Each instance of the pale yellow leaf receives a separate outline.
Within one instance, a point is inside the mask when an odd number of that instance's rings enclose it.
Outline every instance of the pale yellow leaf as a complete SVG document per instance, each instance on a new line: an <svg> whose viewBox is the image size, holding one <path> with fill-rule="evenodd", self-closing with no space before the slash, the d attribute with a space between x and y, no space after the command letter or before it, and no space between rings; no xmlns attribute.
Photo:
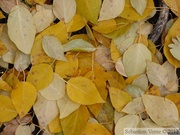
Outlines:
<svg viewBox="0 0 180 135"><path fill-rule="evenodd" d="M146 91L148 87L148 79L146 75L147 74L143 74L139 76L133 80L132 85L137 86L143 90L144 91Z"/></svg>
<svg viewBox="0 0 180 135"><path fill-rule="evenodd" d="M125 0L104 0L102 4L101 10L100 11L100 15L98 21L108 20L111 19L115 18L121 14L121 13L124 9L125 4Z"/></svg>
<svg viewBox="0 0 180 135"><path fill-rule="evenodd" d="M65 81L56 73L54 73L52 82L45 88L39 91L43 97L49 100L58 100L62 98L65 94Z"/></svg>
<svg viewBox="0 0 180 135"><path fill-rule="evenodd" d="M123 63L125 70L126 73L128 77L140 74L145 73L146 65L147 65L146 62L147 60L151 61L152 59L151 53L146 46L140 43L136 44L134 44L127 49L128 50L124 52L123 59Z"/></svg>
<svg viewBox="0 0 180 135"><path fill-rule="evenodd" d="M131 85L126 85L126 91L130 94L132 98L140 97L142 95L140 94L144 94L146 92L137 86Z"/></svg>
<svg viewBox="0 0 180 135"><path fill-rule="evenodd" d="M140 128L162 128L162 126L160 126L152 121L152 120L148 118L149 119L146 119L142 121L141 120L138 126ZM164 135L168 135L166 134L164 133Z"/></svg>
<svg viewBox="0 0 180 135"><path fill-rule="evenodd" d="M104 101L100 95L95 85L90 79L83 77L77 77L75 78L71 78L67 83L67 93L71 100L77 103L85 105L89 105L97 103L104 103Z"/></svg>
<svg viewBox="0 0 180 135"><path fill-rule="evenodd" d="M37 93L36 89L31 83L27 82L19 82L16 86L12 91L11 94L11 98L12 102L14 105L18 113L21 118L25 116L31 108L33 105L36 99Z"/></svg>
<svg viewBox="0 0 180 135"><path fill-rule="evenodd" d="M41 64L33 66L32 66L30 71L29 72L27 76L27 82L31 82L36 88L38 90L40 90L46 87L50 84L53 79L53 70L51 65L47 64Z"/></svg>
<svg viewBox="0 0 180 135"><path fill-rule="evenodd" d="M22 124L18 126L16 130L15 135L32 135L30 126L28 125L24 125Z"/></svg>
<svg viewBox="0 0 180 135"><path fill-rule="evenodd" d="M130 0L130 2L133 8L142 16L147 6L148 0Z"/></svg>
<svg viewBox="0 0 180 135"><path fill-rule="evenodd" d="M60 119L64 118L65 117L66 117L72 113L80 107L80 104L73 102L67 95L66 93L61 99L57 100L57 104L60 112Z"/></svg>
<svg viewBox="0 0 180 135"><path fill-rule="evenodd" d="M118 58L115 64L115 67L117 72L125 77L127 77L124 67L122 60L122 57Z"/></svg>
<svg viewBox="0 0 180 135"><path fill-rule="evenodd" d="M33 23L33 18L31 14L25 7L21 6L14 6L11 10L10 14L9 15L7 24L8 26L8 34L11 40L16 44L17 48L26 54L30 54L33 44L36 32L36 29Z"/></svg>
<svg viewBox="0 0 180 135"><path fill-rule="evenodd" d="M43 127L47 126L58 114L59 113L58 108L56 102L57 101L54 101L48 100L44 98L39 94L38 93L37 99L34 105L33 106L34 111L36 115L40 126Z"/></svg>
<svg viewBox="0 0 180 135"><path fill-rule="evenodd" d="M54 0L53 3L53 11L56 17L60 20L62 20L62 19L66 22L64 23L68 23L74 16L76 12L76 4L75 0Z"/></svg>
<svg viewBox="0 0 180 135"><path fill-rule="evenodd" d="M178 121L179 117L178 112L178 110L176 106L173 102L168 99L161 97L149 95L142 95L143 102L146 109L147 113L153 121L157 124L161 126L170 126L174 124L174 123Z"/></svg>
<svg viewBox="0 0 180 135"><path fill-rule="evenodd" d="M13 119L17 116L17 112L13 104L12 103L11 99L9 97L2 95L0 95L0 123L3 122L7 122Z"/></svg>

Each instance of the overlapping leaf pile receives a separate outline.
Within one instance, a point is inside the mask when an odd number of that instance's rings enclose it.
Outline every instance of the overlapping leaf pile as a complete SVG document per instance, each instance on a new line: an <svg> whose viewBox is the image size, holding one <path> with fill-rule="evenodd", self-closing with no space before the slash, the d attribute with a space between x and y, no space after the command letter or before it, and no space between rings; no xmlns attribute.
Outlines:
<svg viewBox="0 0 180 135"><path fill-rule="evenodd" d="M163 52L162 54L148 38L153 28L152 24L148 23L148 19L154 16L156 9L153 0L102 0L70 0L54 0L53 3L49 3L45 0L27 0L23 3L17 0L0 0L0 6L3 11L8 14L7 24L1 24L0 39L0 66L8 69L8 64L13 64L14 68L10 69L1 76L0 83L0 123L5 126L1 134L31 135L37 125L44 134L67 135L123 135L124 128L131 128L135 127L146 128L161 128L180 127L180 95L178 92L178 78L176 74L176 69L180 67L180 18L176 18L169 21L163 35L162 42ZM180 14L177 4L164 0L167 4L178 17ZM37 116L38 126L32 119ZM86 32L77 34L83 27ZM167 61L163 61L163 54L165 54ZM61 20L57 23L53 23L55 19ZM0 18L5 18L1 11ZM175 3L179 0L171 0Z"/></svg>

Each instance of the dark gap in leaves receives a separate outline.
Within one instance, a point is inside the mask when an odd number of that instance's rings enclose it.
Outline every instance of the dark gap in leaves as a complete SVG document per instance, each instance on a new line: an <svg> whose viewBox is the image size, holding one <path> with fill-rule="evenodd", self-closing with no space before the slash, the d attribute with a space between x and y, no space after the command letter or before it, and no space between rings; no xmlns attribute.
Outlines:
<svg viewBox="0 0 180 135"><path fill-rule="evenodd" d="M83 28L75 32L72 32L72 36L78 34L86 34L87 32L86 33L86 28L84 26Z"/></svg>

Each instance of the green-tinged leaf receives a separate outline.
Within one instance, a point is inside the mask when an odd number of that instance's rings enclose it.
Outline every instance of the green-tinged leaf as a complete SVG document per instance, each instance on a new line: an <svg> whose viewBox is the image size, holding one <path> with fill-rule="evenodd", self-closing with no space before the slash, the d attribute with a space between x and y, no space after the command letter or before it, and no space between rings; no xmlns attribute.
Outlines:
<svg viewBox="0 0 180 135"><path fill-rule="evenodd" d="M147 6L148 0L130 0L130 2L133 8L142 16Z"/></svg>
<svg viewBox="0 0 180 135"><path fill-rule="evenodd" d="M7 24L8 26L8 32L10 39L14 42L18 49L25 53L26 54L30 54L33 44L35 36L36 30L36 29L33 23L33 18L30 12L25 7L17 5L12 8L9 15Z"/></svg>
<svg viewBox="0 0 180 135"><path fill-rule="evenodd" d="M131 96L131 97L135 98L136 97L140 97L142 93L143 94L146 92L137 86L132 85L128 85L126 86L126 90Z"/></svg>
<svg viewBox="0 0 180 135"><path fill-rule="evenodd" d="M67 43L63 45L64 51L64 52L71 51L75 51L88 52L92 52L96 50L96 48L90 43L82 39L76 39L72 40Z"/></svg>
<svg viewBox="0 0 180 135"><path fill-rule="evenodd" d="M80 134L84 128L87 123L90 116L88 110L86 106L81 106L80 108L68 116L62 119L61 120L61 124L63 131L64 135L80 135Z"/></svg>
<svg viewBox="0 0 180 135"><path fill-rule="evenodd" d="M46 54L50 57L57 60L67 61L66 57L64 55L64 50L62 45L60 41L54 36L44 36L42 40L42 46Z"/></svg>
<svg viewBox="0 0 180 135"><path fill-rule="evenodd" d="M87 20L90 21L90 22L95 24L97 22L99 13L100 11L102 1L100 0L82 0L84 1L80 0L76 0L77 8L77 12L81 15Z"/></svg>

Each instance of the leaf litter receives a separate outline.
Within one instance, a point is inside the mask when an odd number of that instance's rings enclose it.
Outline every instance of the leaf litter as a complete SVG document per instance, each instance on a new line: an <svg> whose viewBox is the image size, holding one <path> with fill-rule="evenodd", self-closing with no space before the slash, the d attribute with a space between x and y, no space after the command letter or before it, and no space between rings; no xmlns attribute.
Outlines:
<svg viewBox="0 0 180 135"><path fill-rule="evenodd" d="M166 0L164 1L175 15L176 18L172 19L168 22L162 37L162 43L163 51L148 38L151 33L153 26L148 19L153 17L157 11L153 0L83 0L56 0L52 1L44 0L25 0L21 2L17 0L0 0L0 19L7 18L7 23L0 24L0 66L7 70L0 78L0 123L2 130L0 134L5 135L11 134L22 135L39 134L37 133L56 135L123 135L124 128L164 128L171 127L178 128L180 125L180 108L179 104L180 100L180 96L178 92L178 77L176 73L180 65L180 36L179 31L180 21L179 16L180 14L178 0ZM14 66L11 69L7 67L10 64ZM38 126L39 128L38 132L34 132ZM164 55L167 60L161 59ZM32 120L36 117L36 121Z"/></svg>

